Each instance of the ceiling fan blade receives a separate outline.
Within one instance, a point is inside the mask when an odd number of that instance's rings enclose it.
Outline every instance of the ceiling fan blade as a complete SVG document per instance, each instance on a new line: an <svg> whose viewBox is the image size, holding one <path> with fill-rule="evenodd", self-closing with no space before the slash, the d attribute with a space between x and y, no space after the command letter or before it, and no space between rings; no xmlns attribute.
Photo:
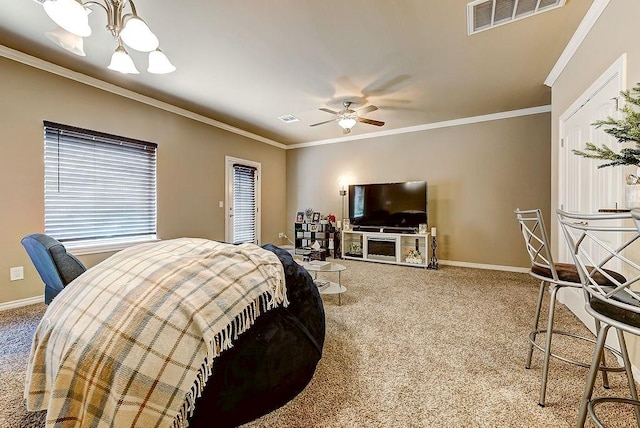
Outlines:
<svg viewBox="0 0 640 428"><path fill-rule="evenodd" d="M338 119L331 119L329 120L313 124L310 125L310 127L312 127L328 123L336 121Z"/></svg>
<svg viewBox="0 0 640 428"><path fill-rule="evenodd" d="M384 122L378 121L360 117L356 120L359 122L372 125L378 126L382 126L386 123Z"/></svg>
<svg viewBox="0 0 640 428"><path fill-rule="evenodd" d="M338 113L338 112L331 110L327 108L319 108L319 110L332 114L337 115Z"/></svg>
<svg viewBox="0 0 640 428"><path fill-rule="evenodd" d="M369 106L359 109L356 111L360 114L364 114L372 112L378 110L378 107L374 105L369 105Z"/></svg>

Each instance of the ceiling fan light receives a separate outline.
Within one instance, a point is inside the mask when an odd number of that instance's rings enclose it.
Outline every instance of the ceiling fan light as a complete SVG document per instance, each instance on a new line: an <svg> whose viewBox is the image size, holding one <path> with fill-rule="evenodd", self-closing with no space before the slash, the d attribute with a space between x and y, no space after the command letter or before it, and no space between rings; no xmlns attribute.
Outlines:
<svg viewBox="0 0 640 428"><path fill-rule="evenodd" d="M120 34L120 36L125 43L130 47L141 52L151 52L158 48L159 44L159 40L153 33L144 21L135 15L133 18L128 19Z"/></svg>
<svg viewBox="0 0 640 428"><path fill-rule="evenodd" d="M139 71L137 70L133 61L124 48L120 44L112 56L111 62L108 67L110 70L117 71L124 74L139 74Z"/></svg>
<svg viewBox="0 0 640 428"><path fill-rule="evenodd" d="M156 49L156 50L149 53L149 66L147 71L154 74L165 74L170 73L176 70L176 67L172 64L164 53L160 49Z"/></svg>
<svg viewBox="0 0 640 428"><path fill-rule="evenodd" d="M43 5L44 10L51 19L62 28L80 37L87 37L91 35L91 29L88 24L88 18L86 10L80 3L75 0L46 0Z"/></svg>
<svg viewBox="0 0 640 428"><path fill-rule="evenodd" d="M57 27L56 29L50 32L44 34L52 41L66 50L79 56L86 56L86 55L83 49L83 38L67 31L60 27Z"/></svg>
<svg viewBox="0 0 640 428"><path fill-rule="evenodd" d="M350 117L342 117L338 122L339 126L343 128L344 129L349 129L349 130L355 126L357 122L354 118Z"/></svg>

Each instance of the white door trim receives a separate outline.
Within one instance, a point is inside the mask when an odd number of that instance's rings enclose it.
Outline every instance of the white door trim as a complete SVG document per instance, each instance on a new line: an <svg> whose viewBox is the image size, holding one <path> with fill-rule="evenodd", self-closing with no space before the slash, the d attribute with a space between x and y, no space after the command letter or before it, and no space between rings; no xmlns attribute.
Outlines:
<svg viewBox="0 0 640 428"><path fill-rule="evenodd" d="M612 81L617 79L620 90L625 90L627 79L626 73L627 65L627 55L625 52L559 117L559 129L558 141L561 142L565 134L565 123L593 98L596 94ZM568 307L590 330L595 333L595 324L593 318L588 314L584 308L584 298L581 290L565 288L558 293L558 302L562 303ZM557 206L561 207L563 202L567 200L563 183L564 178L562 166L565 160L565 154L559 146L558 167L558 195ZM556 241L556 255L562 254L562 249L567 245L561 233ZM615 335L609 335L607 342L610 345L619 349ZM555 213L552 213L554 221L558 221L555 218Z"/></svg>
<svg viewBox="0 0 640 428"><path fill-rule="evenodd" d="M601 89L614 79L618 79L619 83L619 87L622 91L626 89L626 84L627 54L623 53L585 92L576 99L571 105L559 118L558 137L558 141L561 142L565 133L565 123L594 97ZM558 173L558 193L557 206L561 207L567 196L562 185L563 176L562 176L564 156L562 150L560 150L557 167ZM562 254L561 248L566 244L560 236L556 241L556 254Z"/></svg>
<svg viewBox="0 0 640 428"><path fill-rule="evenodd" d="M623 53L582 95L559 117L560 127L560 136L563 136L564 126L563 128L564 123L601 90L607 83L616 78L620 80L620 86L624 91L626 88L626 79L627 57L627 53Z"/></svg>

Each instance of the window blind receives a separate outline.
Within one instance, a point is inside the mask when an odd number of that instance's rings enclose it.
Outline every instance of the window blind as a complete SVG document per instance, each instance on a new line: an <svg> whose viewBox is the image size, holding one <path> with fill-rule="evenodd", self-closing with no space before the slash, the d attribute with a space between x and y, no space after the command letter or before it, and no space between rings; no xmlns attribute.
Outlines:
<svg viewBox="0 0 640 428"><path fill-rule="evenodd" d="M44 121L45 162L45 232L63 242L112 240L118 238L156 238L156 144L68 126Z"/></svg>
<svg viewBox="0 0 640 428"><path fill-rule="evenodd" d="M249 242L256 243L256 191L257 169L250 166L238 164L234 164L233 169L233 244Z"/></svg>

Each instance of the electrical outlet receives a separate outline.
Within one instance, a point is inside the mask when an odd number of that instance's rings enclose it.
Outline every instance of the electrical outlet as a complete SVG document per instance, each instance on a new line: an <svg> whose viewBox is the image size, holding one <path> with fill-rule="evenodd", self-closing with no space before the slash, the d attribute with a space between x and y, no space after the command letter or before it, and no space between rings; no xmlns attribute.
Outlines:
<svg viewBox="0 0 640 428"><path fill-rule="evenodd" d="M278 236L279 238L283 238L285 237L285 233L281 232L279 232Z"/></svg>
<svg viewBox="0 0 640 428"><path fill-rule="evenodd" d="M24 267L20 266L18 267L14 267L10 268L10 280L13 281L20 280L24 279L24 273L23 268Z"/></svg>

